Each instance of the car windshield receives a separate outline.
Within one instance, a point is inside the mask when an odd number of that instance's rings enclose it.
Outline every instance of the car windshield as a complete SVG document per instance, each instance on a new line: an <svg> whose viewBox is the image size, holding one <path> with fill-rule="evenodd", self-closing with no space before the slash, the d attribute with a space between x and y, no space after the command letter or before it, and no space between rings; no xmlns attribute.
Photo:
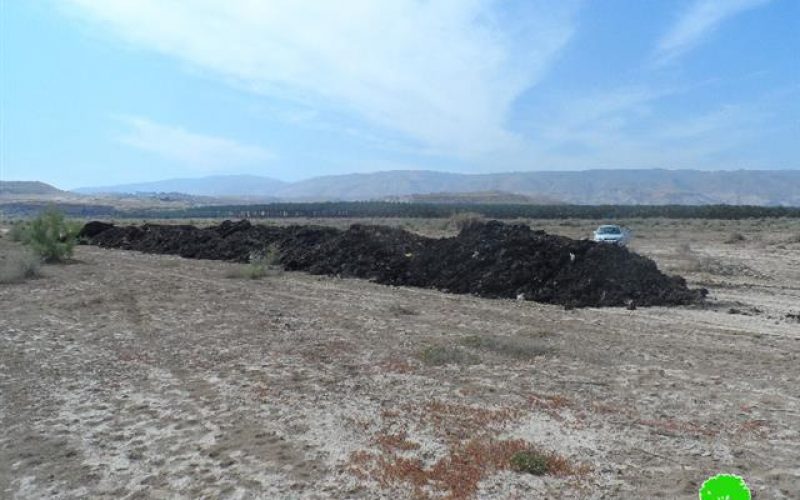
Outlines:
<svg viewBox="0 0 800 500"><path fill-rule="evenodd" d="M601 226L598 230L598 234L621 234L621 229L617 226Z"/></svg>

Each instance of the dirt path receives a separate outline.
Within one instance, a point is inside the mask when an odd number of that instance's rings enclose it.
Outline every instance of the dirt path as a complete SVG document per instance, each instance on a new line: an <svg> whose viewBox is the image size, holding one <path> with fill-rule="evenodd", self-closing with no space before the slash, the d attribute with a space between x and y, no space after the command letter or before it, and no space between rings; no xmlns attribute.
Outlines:
<svg viewBox="0 0 800 500"><path fill-rule="evenodd" d="M792 498L800 488L800 372L800 323L785 315L800 312L800 257L795 249L738 248L710 242L692 250L729 265L746 264L757 276L727 275L700 266L689 276L694 283L714 283L710 308L589 309L572 310L526 302L483 299L291 273L256 281L223 278L234 265L80 247L77 264L46 268L47 278L0 288L0 498L325 498L460 494L451 482L474 483L479 497L636 498L646 491L655 498L695 498L700 483L711 474L731 471L745 477L758 498ZM573 469L561 476L531 476L498 467L472 479L469 464L454 459L469 444L473 461L494 442L521 439L563 456ZM646 241L640 249L668 268L684 266L686 258L656 241ZM431 363L423 353L433 347L467 356L445 364Z"/></svg>

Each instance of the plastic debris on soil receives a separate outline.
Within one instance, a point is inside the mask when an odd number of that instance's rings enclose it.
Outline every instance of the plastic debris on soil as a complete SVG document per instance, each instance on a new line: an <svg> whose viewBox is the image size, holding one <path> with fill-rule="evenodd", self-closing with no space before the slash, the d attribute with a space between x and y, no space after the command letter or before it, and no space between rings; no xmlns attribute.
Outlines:
<svg viewBox="0 0 800 500"><path fill-rule="evenodd" d="M701 302L706 294L705 289L689 289L682 277L663 274L652 260L622 247L546 234L521 224L506 224L495 221L468 225L457 236L448 238L427 238L398 228L355 224L345 231L329 227L292 225L284 227L258 225L242 220L205 228L183 225L165 225L117 226L100 222L87 223L79 235L85 242L103 247L182 256L192 258L248 262L253 256L265 253L270 246L277 248L281 263L288 270L300 270L315 274L365 278L382 284L433 288L448 292L494 298L515 298L574 307L684 305Z"/></svg>

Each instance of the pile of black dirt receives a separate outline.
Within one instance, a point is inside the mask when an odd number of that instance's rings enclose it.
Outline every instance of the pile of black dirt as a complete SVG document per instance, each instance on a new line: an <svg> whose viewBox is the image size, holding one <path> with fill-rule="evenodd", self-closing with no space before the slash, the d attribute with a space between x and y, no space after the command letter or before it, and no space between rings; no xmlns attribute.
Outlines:
<svg viewBox="0 0 800 500"><path fill-rule="evenodd" d="M283 265L288 270L302 270L315 274L321 274L367 278L383 284L425 286L414 283L413 266L415 256L425 255L432 240L413 234L401 229L384 226L371 226L355 224L345 231L334 230L322 235L319 228L310 228L294 231L289 227L291 234L279 244Z"/></svg>
<svg viewBox="0 0 800 500"><path fill-rule="evenodd" d="M176 255L186 257L244 262L274 246L285 269L320 274L365 278L384 284L433 288L449 292L496 298L520 298L570 307L684 305L702 301L707 291L689 289L682 277L663 275L652 260L621 247L545 234L520 224L509 225L494 221L469 225L457 237L437 239L423 237L400 229L383 226L355 225L346 230L314 226L273 226L253 225L246 220L237 222L226 221L217 226L202 228L186 225L146 225L121 227L97 222L88 222L79 236L85 241L98 246Z"/></svg>

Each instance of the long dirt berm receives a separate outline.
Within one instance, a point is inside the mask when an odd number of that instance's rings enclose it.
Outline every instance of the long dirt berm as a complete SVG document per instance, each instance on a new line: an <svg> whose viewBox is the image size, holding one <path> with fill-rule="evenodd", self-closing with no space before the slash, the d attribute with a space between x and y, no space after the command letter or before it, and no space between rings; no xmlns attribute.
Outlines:
<svg viewBox="0 0 800 500"><path fill-rule="evenodd" d="M327 227L294 225L285 227L258 225L243 220L238 222L226 221L216 226L201 229L190 225L167 225L149 224L121 227L101 222L87 223L79 235L83 241L99 246L195 258L244 262L275 247L281 263L287 270L300 270L315 274L363 278L390 285L423 287L493 298L518 298L573 307L684 305L701 302L707 292L703 289L689 289L682 277L663 274L652 260L622 247L546 234L522 224L506 224L495 221L476 223L467 226L454 238L427 238L398 228L356 224L345 230Z"/></svg>

